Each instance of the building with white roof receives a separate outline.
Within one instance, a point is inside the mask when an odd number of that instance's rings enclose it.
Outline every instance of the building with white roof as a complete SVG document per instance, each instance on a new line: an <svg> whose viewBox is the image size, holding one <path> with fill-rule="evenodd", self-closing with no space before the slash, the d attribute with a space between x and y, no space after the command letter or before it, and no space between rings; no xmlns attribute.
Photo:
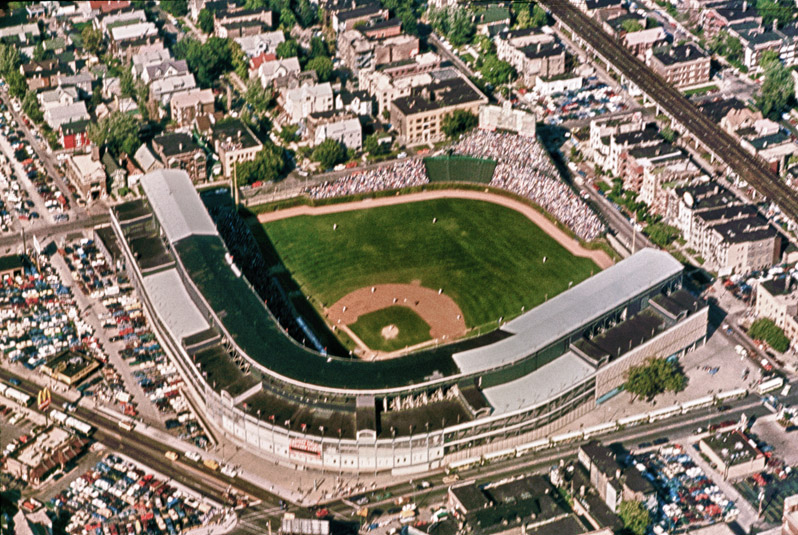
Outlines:
<svg viewBox="0 0 798 535"><path fill-rule="evenodd" d="M359 151L362 146L362 127L358 118L350 118L349 119L335 120L317 125L314 129L313 144L317 145L328 139L333 139L341 143L349 149Z"/></svg>
<svg viewBox="0 0 798 535"><path fill-rule="evenodd" d="M332 110L334 105L333 92L329 81L321 84L307 84L295 89L290 89L283 92L284 98L284 109L291 118L292 122L297 123L306 118L312 113L324 112Z"/></svg>
<svg viewBox="0 0 798 535"><path fill-rule="evenodd" d="M150 84L149 95L150 101L156 102L161 106L168 107L174 97L178 94L183 94L195 89L197 86L193 73L187 72L185 74L172 76L155 80Z"/></svg>
<svg viewBox="0 0 798 535"><path fill-rule="evenodd" d="M164 233L170 242L176 242L190 235L218 235L217 231L215 226L186 172L182 170L160 169L142 176L140 182Z"/></svg>
<svg viewBox="0 0 798 535"><path fill-rule="evenodd" d="M241 47L243 52L249 57L253 57L263 53L275 53L278 45L286 40L282 31L273 31L271 32L266 32L254 35L239 37L234 39Z"/></svg>
<svg viewBox="0 0 798 535"><path fill-rule="evenodd" d="M44 110L44 120L53 130L57 130L63 124L88 119L90 118L84 101L77 101L70 104L57 105Z"/></svg>

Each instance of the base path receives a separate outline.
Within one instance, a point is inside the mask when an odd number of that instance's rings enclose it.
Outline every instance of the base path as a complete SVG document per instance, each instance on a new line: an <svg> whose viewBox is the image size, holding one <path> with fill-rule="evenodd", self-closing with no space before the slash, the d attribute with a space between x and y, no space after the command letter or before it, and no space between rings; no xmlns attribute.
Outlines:
<svg viewBox="0 0 798 535"><path fill-rule="evenodd" d="M459 307L453 299L445 294L418 284L383 284L358 289L344 296L324 312L332 325L349 325L356 322L359 316L394 306L403 306L411 309L430 326L430 335L432 339L449 340L463 336L467 331L465 320Z"/></svg>
<svg viewBox="0 0 798 535"><path fill-rule="evenodd" d="M302 215L318 215L366 209L376 207L447 198L476 200L488 202L506 207L521 213L538 226L573 255L592 259L603 270L613 265L613 261L607 253L601 250L591 250L584 247L574 238L564 232L537 210L527 204L509 197L487 191L461 190L436 190L372 199L313 207L304 205L261 214L257 217L259 222L264 223Z"/></svg>

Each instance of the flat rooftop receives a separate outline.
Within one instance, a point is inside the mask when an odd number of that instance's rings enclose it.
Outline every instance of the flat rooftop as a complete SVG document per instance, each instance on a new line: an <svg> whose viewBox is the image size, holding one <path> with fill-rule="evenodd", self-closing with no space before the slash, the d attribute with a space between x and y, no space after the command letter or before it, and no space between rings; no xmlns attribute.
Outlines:
<svg viewBox="0 0 798 535"><path fill-rule="evenodd" d="M256 385L258 381L251 375L246 375L235 363L220 344L197 352L193 356L195 360L200 366L200 370L208 383L216 391L226 390L233 397L240 395L250 388Z"/></svg>
<svg viewBox="0 0 798 535"><path fill-rule="evenodd" d="M590 339L581 339L573 344L578 350L591 357L598 360L608 356L612 360L652 339L663 331L666 327L666 320L650 308L646 309L597 336Z"/></svg>
<svg viewBox="0 0 798 535"><path fill-rule="evenodd" d="M115 205L112 208L118 220L123 223L138 219L152 214L152 211L146 201L142 199L137 200Z"/></svg>
<svg viewBox="0 0 798 535"><path fill-rule="evenodd" d="M503 414L544 401L582 381L594 373L595 369L571 351L546 364L535 371L520 378L500 385L484 389L483 394L494 409L494 414Z"/></svg>
<svg viewBox="0 0 798 535"><path fill-rule="evenodd" d="M745 434L736 429L723 433L719 433L702 439L702 441L722 459L728 466L749 462L763 454L756 447L752 440L748 438Z"/></svg>
<svg viewBox="0 0 798 535"><path fill-rule="evenodd" d="M140 267L144 272L174 264L174 260L164 245L159 236L149 235L141 235L143 236L128 237L128 243L132 252L135 256Z"/></svg>
<svg viewBox="0 0 798 535"><path fill-rule="evenodd" d="M157 313L170 331L174 339L180 341L185 337L205 331L211 327L203 315L193 302L180 278L177 269L173 268L150 275L144 277L143 281L148 295L155 306Z"/></svg>
<svg viewBox="0 0 798 535"><path fill-rule="evenodd" d="M282 396L278 396L265 389L250 396L244 401L246 408L240 405L242 409L254 416L260 411L261 419L265 421L273 421L275 425L296 431L302 431L302 424L316 436L319 431L319 427L324 426L327 437L338 438L338 428L341 432L341 438L354 439L357 431L356 427L354 405L351 411L342 410L340 406L321 407L298 402L294 403Z"/></svg>

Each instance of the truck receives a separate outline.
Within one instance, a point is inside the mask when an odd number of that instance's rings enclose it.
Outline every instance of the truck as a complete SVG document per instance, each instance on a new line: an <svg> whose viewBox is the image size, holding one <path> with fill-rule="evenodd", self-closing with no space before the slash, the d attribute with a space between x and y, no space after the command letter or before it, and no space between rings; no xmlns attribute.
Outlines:
<svg viewBox="0 0 798 535"><path fill-rule="evenodd" d="M177 461L178 457L177 453L173 451L168 451L164 454L166 458L172 461Z"/></svg>

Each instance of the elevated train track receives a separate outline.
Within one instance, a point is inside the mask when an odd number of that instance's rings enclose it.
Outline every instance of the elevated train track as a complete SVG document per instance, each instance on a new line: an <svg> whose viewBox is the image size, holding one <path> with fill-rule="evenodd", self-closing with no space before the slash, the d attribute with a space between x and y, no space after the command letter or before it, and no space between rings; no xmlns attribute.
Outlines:
<svg viewBox="0 0 798 535"><path fill-rule="evenodd" d="M779 206L783 214L794 222L798 222L798 193L789 187L767 167L765 162L744 149L736 139L702 113L686 98L602 29L600 25L566 0L540 0L541 4L550 11L557 22L571 31L575 41L584 43L590 51L632 83L674 121L676 127L689 132L703 147L762 195Z"/></svg>

